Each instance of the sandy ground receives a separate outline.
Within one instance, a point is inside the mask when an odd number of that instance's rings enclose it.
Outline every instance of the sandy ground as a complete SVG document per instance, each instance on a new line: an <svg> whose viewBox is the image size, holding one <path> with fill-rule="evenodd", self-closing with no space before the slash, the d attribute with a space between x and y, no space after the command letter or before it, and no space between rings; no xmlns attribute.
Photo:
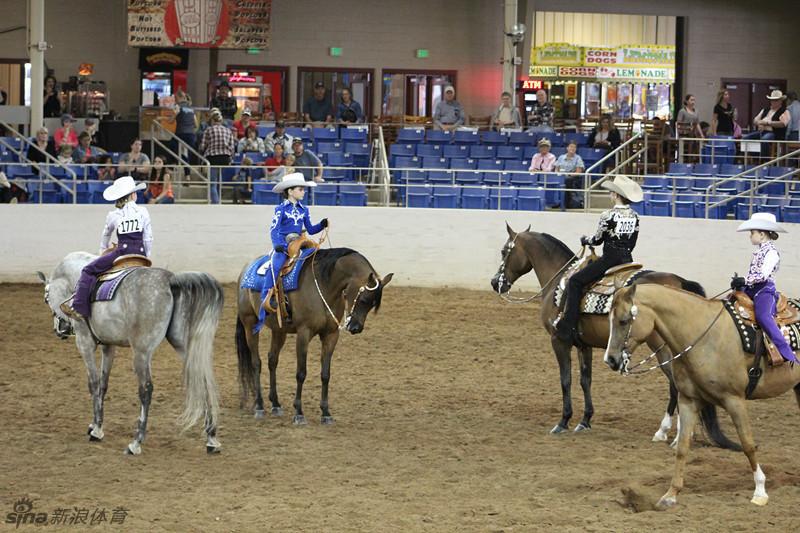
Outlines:
<svg viewBox="0 0 800 533"><path fill-rule="evenodd" d="M370 317L363 335L343 337L334 356L331 390L332 428L319 425L319 343L315 340L304 397L309 426L295 428L291 423L295 363L291 336L279 368L279 389L286 416L259 420L239 409L234 333L233 287L226 287L226 310L216 338L216 370L222 397L221 456L207 457L199 429L181 435L174 422L182 406L179 359L165 342L154 357L154 401L143 456L123 456L139 409L128 350L120 350L107 398L104 442L89 443L84 432L92 416L84 368L73 342L57 340L39 285L0 285L0 420L3 425L0 460L0 517L5 517L20 496L33 498L36 512L51 512L57 508L128 508L125 524L104 527L118 531L645 531L797 531L800 496L800 419L793 394L751 405L750 410L771 499L766 509L749 504L754 484L744 455L705 446L700 437L691 451L684 491L676 508L662 513L648 509L667 488L675 456L665 444L649 442L666 406L667 384L660 374L625 379L607 369L595 351L594 394L596 412L592 432L554 437L547 432L559 419L561 402L557 365L536 319L536 305L509 306L487 292L387 288L381 313ZM583 404L576 376L573 386L577 422ZM723 415L725 431L734 434L727 417Z"/></svg>

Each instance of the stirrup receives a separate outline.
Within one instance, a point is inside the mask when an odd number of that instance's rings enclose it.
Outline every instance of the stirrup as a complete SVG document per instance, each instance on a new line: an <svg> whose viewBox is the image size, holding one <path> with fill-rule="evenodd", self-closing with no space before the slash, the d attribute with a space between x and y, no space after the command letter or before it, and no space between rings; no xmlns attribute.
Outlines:
<svg viewBox="0 0 800 533"><path fill-rule="evenodd" d="M68 300L63 302L60 306L61 311L67 316L75 320L85 320L85 317L77 311L70 305L68 304Z"/></svg>

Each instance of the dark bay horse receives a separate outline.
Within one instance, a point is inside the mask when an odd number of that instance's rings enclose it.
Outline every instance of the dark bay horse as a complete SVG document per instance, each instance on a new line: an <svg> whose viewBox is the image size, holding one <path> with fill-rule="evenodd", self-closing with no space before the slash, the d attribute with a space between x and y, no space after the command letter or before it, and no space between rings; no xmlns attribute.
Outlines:
<svg viewBox="0 0 800 533"><path fill-rule="evenodd" d="M567 431L572 414L571 385L571 343L562 341L557 338L552 324L559 311L554 302L554 293L564 269L576 256L563 242L548 234L527 230L516 234L507 224L508 239L501 251L502 262L498 271L491 281L492 288L501 295L507 293L517 279L533 270L543 290L540 319L550 338L559 366L563 401L562 418L550 432L555 434ZM580 381L585 401L583 418L574 431L579 432L590 428L594 411L591 394L592 366L592 348L606 348L609 334L609 321L607 316L581 314L579 328L584 346L577 348L580 366ZM696 282L686 280L674 274L659 272L651 272L639 277L635 283L651 283L675 286L705 296L703 288ZM728 440L719 428L715 407L709 404L703 407L701 415L709 438L717 445L724 448L736 448L735 444ZM671 426L671 419L677 404L677 394L668 365L662 368L670 381L670 399L660 428L652 440L657 441L666 440L666 434ZM656 333L646 340L653 350L663 347L658 353L659 361L666 361L671 354Z"/></svg>
<svg viewBox="0 0 800 533"><path fill-rule="evenodd" d="M342 328L355 335L363 331L368 312L373 308L377 312L381 304L383 288L392 280L392 272L381 279L364 255L347 248L318 249L315 255L306 260L300 275L298 289L287 294L291 311L291 320L279 327L275 314L268 315L265 324L271 331L271 341L268 357L270 380L269 398L273 415L279 416L284 414L277 394L276 373L280 352L289 333L295 333L297 362L296 375L297 388L294 402L295 414L292 422L299 425L307 423L302 408L302 390L306 375L306 365L309 342L318 335L322 343L321 376L322 389L320 405L323 425L334 422L329 410L328 391L332 356ZM256 419L264 416L264 405L260 380L261 360L259 353L259 335L253 331L259 319L260 292L241 288L241 274L239 282L236 340L242 408L249 408L248 399L252 394Z"/></svg>
<svg viewBox="0 0 800 533"><path fill-rule="evenodd" d="M753 355L745 352L735 323L725 310L721 300L708 300L687 292L657 285L635 285L620 290L614 300L609 319L611 330L604 359L613 371L623 367L634 350L655 332L666 341L675 358L670 364L679 393L679 407L680 425L674 474L669 489L658 502L659 508L676 505L678 492L683 488L683 477L690 444L691 429L696 425L700 411L709 404L723 407L731 416L753 473L755 488L751 502L760 506L767 505L766 478L756 458L756 449L746 403L746 391L748 387L748 367L753 363ZM763 375L752 393L752 399L774 398L793 388L800 407L800 366L787 363L776 367L767 367L763 358L759 367Z"/></svg>

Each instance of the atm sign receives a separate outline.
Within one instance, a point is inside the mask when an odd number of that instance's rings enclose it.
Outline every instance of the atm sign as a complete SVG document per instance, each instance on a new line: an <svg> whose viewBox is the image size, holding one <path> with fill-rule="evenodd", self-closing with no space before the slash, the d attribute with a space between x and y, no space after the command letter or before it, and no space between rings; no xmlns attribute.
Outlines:
<svg viewBox="0 0 800 533"><path fill-rule="evenodd" d="M522 80L521 88L527 90L539 90L544 88L543 80Z"/></svg>

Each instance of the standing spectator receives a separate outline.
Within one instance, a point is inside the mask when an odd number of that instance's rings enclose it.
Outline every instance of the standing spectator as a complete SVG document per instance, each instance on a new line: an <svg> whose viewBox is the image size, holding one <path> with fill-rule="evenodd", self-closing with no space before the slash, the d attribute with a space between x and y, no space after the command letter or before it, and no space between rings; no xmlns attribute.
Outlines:
<svg viewBox="0 0 800 533"><path fill-rule="evenodd" d="M59 150L59 154L57 158L59 164L66 166L73 163L73 147L68 144L62 144Z"/></svg>
<svg viewBox="0 0 800 533"><path fill-rule="evenodd" d="M696 110L696 98L691 94L687 94L684 100L682 109L678 113L676 121L679 124L688 124L691 132L689 136L694 136L699 138L703 138L703 134L699 124L700 123L699 116Z"/></svg>
<svg viewBox="0 0 800 533"><path fill-rule="evenodd" d="M308 124L317 127L332 124L334 111L329 98L327 98L326 89L323 82L319 81L314 84L313 95L305 103L303 107L304 120Z"/></svg>
<svg viewBox="0 0 800 533"><path fill-rule="evenodd" d="M28 147L27 158L32 164L32 169L35 174L39 174L39 164L48 164L48 159L47 154L54 158L56 157L56 149L53 141L49 139L49 133L46 127L40 127L37 131L36 137L32 146Z"/></svg>
<svg viewBox="0 0 800 533"><path fill-rule="evenodd" d="M91 145L91 136L89 132L83 130L78 138L78 147L73 152L72 156L74 163L83 164L93 163L95 160L103 151L98 148Z"/></svg>
<svg viewBox="0 0 800 533"><path fill-rule="evenodd" d="M60 150L62 144L68 144L75 148L78 144L77 134L73 126L74 122L72 116L68 114L61 115L61 128L56 130L54 138L56 150Z"/></svg>
<svg viewBox="0 0 800 533"><path fill-rule="evenodd" d="M223 125L223 116L219 113L213 113L211 117L211 126L207 128L203 135L200 147L205 157L209 162L212 167L210 179L210 192L211 202L215 204L220 203L219 186L220 186L221 166L228 166L235 151L236 141L234 134L229 128Z"/></svg>
<svg viewBox="0 0 800 533"><path fill-rule="evenodd" d="M264 141L258 136L257 128L253 125L247 127L245 138L244 137L239 140L237 149L238 153L249 152L256 152L263 153L265 149Z"/></svg>
<svg viewBox="0 0 800 533"><path fill-rule="evenodd" d="M574 140L568 143L566 153L558 157L555 163L555 171L561 173L568 174L565 178L565 185L567 189L577 189L582 188L583 182L583 177L582 175L585 170L585 165L580 155L577 154L577 144ZM566 208L579 208L583 207L583 194L577 191L571 191L566 194Z"/></svg>
<svg viewBox="0 0 800 533"><path fill-rule="evenodd" d="M270 121L275 119L275 115L272 97L270 94L264 97L262 117L262 120Z"/></svg>
<svg viewBox="0 0 800 533"><path fill-rule="evenodd" d="M341 101L337 107L336 116L337 121L344 124L351 124L363 122L364 118L362 109L360 104L352 99L352 94L350 88L343 88L341 95Z"/></svg>
<svg viewBox="0 0 800 533"><path fill-rule="evenodd" d="M775 140L784 140L791 121L791 115L788 110L785 101L786 96L779 90L774 90L766 97L769 101L770 106L762 109L754 119L753 123L757 130L742 136L746 139ZM762 157L767 156L770 152L770 148L769 143L762 143L761 152Z"/></svg>
<svg viewBox="0 0 800 533"><path fill-rule="evenodd" d="M148 156L141 151L142 147L141 139L135 138L132 143L130 152L122 155L119 161L118 168L119 173L123 175L131 175L136 181L142 181L148 179L150 168L150 161Z"/></svg>
<svg viewBox="0 0 800 533"><path fill-rule="evenodd" d="M800 140L800 102L795 91L791 91L787 93L787 99L789 102L787 109L790 114L790 121L787 136L787 140L797 141Z"/></svg>
<svg viewBox="0 0 800 533"><path fill-rule="evenodd" d="M162 156L155 156L149 178L148 188L143 192L143 199L149 204L174 204L174 195L172 185L171 176L169 171Z"/></svg>
<svg viewBox="0 0 800 533"><path fill-rule="evenodd" d="M187 106L192 106L192 101L191 96L187 93L180 87L175 91L175 99L176 103L183 103Z"/></svg>
<svg viewBox="0 0 800 533"><path fill-rule="evenodd" d="M591 131L589 136L588 145L590 147L603 149L607 153L619 147L621 143L621 135L619 131L614 125L612 121L611 116L606 114L601 117L599 122ZM611 164L610 161L607 165Z"/></svg>
<svg viewBox="0 0 800 533"><path fill-rule="evenodd" d="M244 157L239 168L233 178L234 183L233 188L233 204L245 204L246 200L251 200L253 191L252 186L253 160L248 157Z"/></svg>
<svg viewBox="0 0 800 533"><path fill-rule="evenodd" d="M267 167L267 172L272 171L283 164L285 152L283 144L276 144L272 156L265 161L263 165Z"/></svg>
<svg viewBox="0 0 800 533"><path fill-rule="evenodd" d="M176 113L176 127L175 136L193 149L196 149L196 145L197 117L191 105L191 97L180 89L176 95L176 101L174 110ZM190 165L196 164L196 156L190 151L180 145L177 141L173 140L170 147L172 151L180 155L182 161ZM184 176L188 176L191 173L189 167L184 167Z"/></svg>
<svg viewBox="0 0 800 533"><path fill-rule="evenodd" d="M97 181L112 181L116 179L116 168L114 165L112 157L108 154L103 154L98 157L96 162L97 170Z"/></svg>
<svg viewBox="0 0 800 533"><path fill-rule="evenodd" d="M539 132L553 132L553 123L555 111L553 106L547 99L547 94L543 89L536 92L536 101L533 102L531 110L527 117L527 122L529 127L528 131Z"/></svg>
<svg viewBox="0 0 800 533"><path fill-rule="evenodd" d="M251 113L249 109L244 109L239 120L234 121L233 126L236 131L237 137L240 139L245 137L247 128L251 126Z"/></svg>
<svg viewBox="0 0 800 533"><path fill-rule="evenodd" d="M277 144L282 144L285 149L289 149L292 145L293 141L293 137L287 134L285 128L285 122L282 120L276 121L275 130L267 135L265 139L265 148L267 152L274 152L274 149Z"/></svg>
<svg viewBox="0 0 800 533"><path fill-rule="evenodd" d="M56 87L56 79L52 76L46 76L44 83L44 93L43 110L44 118L53 118L58 117L62 114L61 109L61 102Z"/></svg>
<svg viewBox="0 0 800 533"><path fill-rule="evenodd" d="M521 116L519 111L516 106L512 105L512 95L508 92L503 92L501 96L501 103L499 107L492 116L490 125L490 129L494 129L498 131L503 128L517 128L521 127Z"/></svg>
<svg viewBox="0 0 800 533"><path fill-rule="evenodd" d="M210 107L218 108L223 118L229 120L233 120L237 110L236 100L232 96L232 90L227 82L222 82L217 88L216 93L210 104Z"/></svg>
<svg viewBox="0 0 800 533"><path fill-rule="evenodd" d="M437 103L434 111L433 118L434 128L445 131L453 131L464 124L465 118L462 105L455 99L455 91L453 85L447 85L444 91L444 98Z"/></svg>
<svg viewBox="0 0 800 533"><path fill-rule="evenodd" d="M737 118L737 110L730 102L730 95L727 89L723 89L718 92L716 105L714 106L710 131L711 135L730 136L734 136L734 124Z"/></svg>
<svg viewBox="0 0 800 533"><path fill-rule="evenodd" d="M99 130L98 120L94 118L86 118L84 121L84 132L87 132L90 136L90 144L101 149L105 149L105 143L104 137Z"/></svg>
<svg viewBox="0 0 800 533"><path fill-rule="evenodd" d="M302 138L294 138L292 146L295 158L295 166L298 167L298 171L304 175L306 181L324 182L322 175L323 173L323 167L320 159L312 152L304 149Z"/></svg>
<svg viewBox="0 0 800 533"><path fill-rule="evenodd" d="M550 139L543 138L538 141L538 153L533 155L529 169L529 172L550 172L554 170L556 161L556 157L550 152L551 144Z"/></svg>

